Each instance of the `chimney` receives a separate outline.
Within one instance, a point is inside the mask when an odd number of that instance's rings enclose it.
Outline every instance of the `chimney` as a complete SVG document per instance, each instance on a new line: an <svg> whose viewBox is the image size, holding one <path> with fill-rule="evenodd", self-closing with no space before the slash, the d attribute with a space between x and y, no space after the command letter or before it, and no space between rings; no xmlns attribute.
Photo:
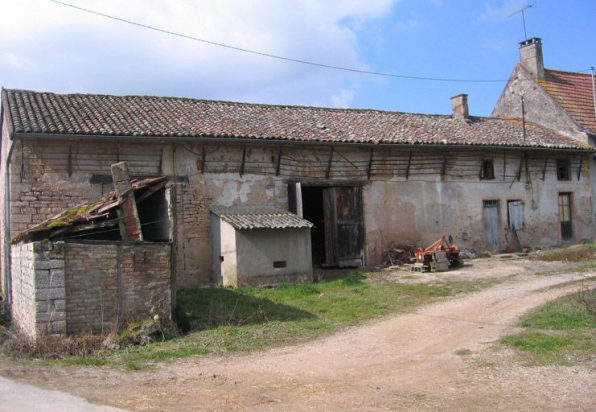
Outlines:
<svg viewBox="0 0 596 412"><path fill-rule="evenodd" d="M466 94L461 94L451 97L451 101L453 112L453 117L458 119L467 120L469 117L469 112L467 99L468 95Z"/></svg>
<svg viewBox="0 0 596 412"><path fill-rule="evenodd" d="M534 76L539 80L544 80L544 68L542 48L541 39L534 37L520 42L520 60L522 65Z"/></svg>

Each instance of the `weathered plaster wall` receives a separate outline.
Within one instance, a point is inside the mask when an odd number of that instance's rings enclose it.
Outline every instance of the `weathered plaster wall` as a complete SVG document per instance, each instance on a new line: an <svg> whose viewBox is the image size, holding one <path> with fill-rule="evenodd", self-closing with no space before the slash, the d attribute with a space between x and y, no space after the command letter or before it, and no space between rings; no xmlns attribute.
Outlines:
<svg viewBox="0 0 596 412"><path fill-rule="evenodd" d="M581 131L581 126L567 114L547 92L548 83L536 80L521 64L517 64L511 77L493 111L491 116L505 118L522 118L521 97L524 97L525 112L526 120L543 126L557 132L587 143L587 135Z"/></svg>
<svg viewBox="0 0 596 412"><path fill-rule="evenodd" d="M507 214L506 200L523 199L526 228L519 235L522 244L542 247L561 244L558 219L557 194L562 191L573 193L576 242L591 238L592 216L588 156L528 151L528 178L521 151L452 150L412 149L381 147L376 148L284 145L279 159L280 147L257 142L253 145L229 144L169 144L51 141L31 140L17 143L11 174L11 211L13 218L12 235L83 201L101 196L112 187L109 181L109 165L119 160L129 161L132 174L138 176L169 175L175 187L177 231L176 258L177 287L191 287L210 283L213 279L213 260L210 209L215 206L266 206L288 209L288 181L334 185L338 182L354 181L364 184L365 241L367 265L380 263L384 246L392 242L429 244L440 236L451 234L460 246L480 250L485 248L483 228L482 200L500 200L501 242L504 247L509 241L506 231ZM567 182L556 181L555 159L561 156L571 159L572 180ZM479 180L482 159L494 159L496 180ZM577 181L580 157L582 170Z"/></svg>
<svg viewBox="0 0 596 412"><path fill-rule="evenodd" d="M220 220L221 246L221 255L223 259L220 267L223 286L239 286L238 275L238 258L235 229L228 223Z"/></svg>
<svg viewBox="0 0 596 412"><path fill-rule="evenodd" d="M526 120L543 126L561 134L567 135L580 141L589 143L593 146L596 146L588 137L581 126L568 114L548 92L548 83L537 81L521 64L517 64L511 77L493 111L491 116L506 118L522 118L521 96L524 96L525 114ZM596 161L590 158L589 162L592 175L591 179L592 183L591 190L593 204L592 208L593 234L596 235Z"/></svg>
<svg viewBox="0 0 596 412"><path fill-rule="evenodd" d="M238 285L252 285L295 282L300 279L308 279L312 274L312 263L310 229L306 228L294 229L268 229L236 230L237 271L237 279ZM284 261L286 266L282 268L274 268L274 262Z"/></svg>

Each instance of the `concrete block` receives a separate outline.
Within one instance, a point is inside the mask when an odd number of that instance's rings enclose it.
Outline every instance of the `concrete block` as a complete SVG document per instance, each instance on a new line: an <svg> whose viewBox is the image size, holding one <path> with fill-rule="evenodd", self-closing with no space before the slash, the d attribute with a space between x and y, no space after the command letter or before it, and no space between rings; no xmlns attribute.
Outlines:
<svg viewBox="0 0 596 412"><path fill-rule="evenodd" d="M65 274L64 270L60 269L52 269L48 272L50 272L50 281L49 286L54 287L64 287L65 285Z"/></svg>
<svg viewBox="0 0 596 412"><path fill-rule="evenodd" d="M48 260L44 261L36 261L35 265L36 269L60 269L64 270L64 261L62 260Z"/></svg>
<svg viewBox="0 0 596 412"><path fill-rule="evenodd" d="M63 299L57 299L53 301L53 304L56 311L64 311L66 308L66 301Z"/></svg>
<svg viewBox="0 0 596 412"><path fill-rule="evenodd" d="M61 299L65 299L65 288L50 288L48 289L40 289L36 290L36 301L50 300Z"/></svg>
<svg viewBox="0 0 596 412"><path fill-rule="evenodd" d="M39 315L41 313L45 313L49 312L49 305L48 301L37 301L36 304L36 311Z"/></svg>
<svg viewBox="0 0 596 412"><path fill-rule="evenodd" d="M52 334L57 334L62 335L66 334L66 323L65 319L60 321L52 322L50 326L50 330Z"/></svg>
<svg viewBox="0 0 596 412"><path fill-rule="evenodd" d="M48 270L36 270L34 271L35 275L35 283L36 287L45 288L49 286L50 284L50 271Z"/></svg>

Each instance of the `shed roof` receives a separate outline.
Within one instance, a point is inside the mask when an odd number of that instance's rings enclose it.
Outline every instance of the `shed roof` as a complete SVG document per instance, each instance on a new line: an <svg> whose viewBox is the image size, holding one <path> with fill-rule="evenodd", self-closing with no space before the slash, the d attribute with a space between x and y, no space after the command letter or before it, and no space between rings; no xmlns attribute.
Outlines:
<svg viewBox="0 0 596 412"><path fill-rule="evenodd" d="M86 235L99 231L111 231L110 227L116 227L121 219L115 216L115 210L120 206L115 191L107 192L102 198L84 202L78 205L46 220L18 234L10 240L12 244L46 238L54 238L68 236L80 236L81 233ZM154 192L146 192L147 189L153 188L158 189L164 186L167 181L167 177L156 177L140 180L132 180L132 187L136 194L142 192L149 194Z"/></svg>
<svg viewBox="0 0 596 412"><path fill-rule="evenodd" d="M276 229L299 228L309 228L314 227L312 223L288 211L273 209L263 209L225 208L215 208L211 211L236 229Z"/></svg>
<svg viewBox="0 0 596 412"><path fill-rule="evenodd" d="M336 143L415 145L452 145L491 146L590 150L589 146L534 124L527 124L525 132L518 120L471 116L468 122L448 115L432 115L362 109L344 109L256 104L169 97L96 95L88 94L60 94L22 90L2 90L2 100L13 132L21 136L40 135L47 138L65 136L102 136L120 138L136 137L183 138L214 138Z"/></svg>
<svg viewBox="0 0 596 412"><path fill-rule="evenodd" d="M590 74L549 69L545 69L545 79L538 81L542 86L561 107L577 122L591 133L596 134L596 121L595 100L592 75Z"/></svg>

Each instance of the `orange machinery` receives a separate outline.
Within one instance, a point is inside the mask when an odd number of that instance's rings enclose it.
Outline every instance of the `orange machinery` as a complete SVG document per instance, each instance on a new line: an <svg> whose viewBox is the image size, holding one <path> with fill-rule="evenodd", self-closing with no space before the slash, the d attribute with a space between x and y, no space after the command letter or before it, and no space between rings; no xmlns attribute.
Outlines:
<svg viewBox="0 0 596 412"><path fill-rule="evenodd" d="M414 253L417 263L424 265L425 269L435 271L447 270L449 268L457 268L462 266L461 264L459 250L458 246L452 243L451 235L448 242L445 236L444 236L426 248L418 247Z"/></svg>

